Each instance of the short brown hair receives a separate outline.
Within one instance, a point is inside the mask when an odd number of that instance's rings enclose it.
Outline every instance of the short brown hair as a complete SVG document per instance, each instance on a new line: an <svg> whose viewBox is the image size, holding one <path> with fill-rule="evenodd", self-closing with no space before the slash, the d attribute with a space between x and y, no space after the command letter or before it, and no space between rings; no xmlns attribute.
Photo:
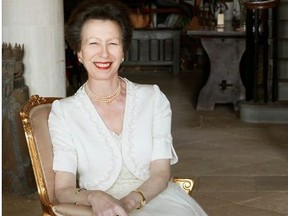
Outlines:
<svg viewBox="0 0 288 216"><path fill-rule="evenodd" d="M129 11L128 7L124 4L118 1L114 0L88 0L79 4L79 5L72 13L65 27L65 37L70 46L75 52L79 52L81 48L81 34L82 28L86 21L93 19L105 20L109 20L114 21L118 24L122 32L123 49L125 53L128 49L132 38L133 26L129 15Z"/></svg>

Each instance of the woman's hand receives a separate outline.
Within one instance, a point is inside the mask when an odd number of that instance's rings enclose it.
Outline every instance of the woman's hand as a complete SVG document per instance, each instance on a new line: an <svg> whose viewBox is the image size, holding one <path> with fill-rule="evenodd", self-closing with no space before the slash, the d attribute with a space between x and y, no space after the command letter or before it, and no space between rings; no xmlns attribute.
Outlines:
<svg viewBox="0 0 288 216"><path fill-rule="evenodd" d="M127 212L129 213L130 212L138 207L139 207L139 203L141 202L142 197L139 196L139 194L131 192L131 193L124 197L120 200L126 211Z"/></svg>
<svg viewBox="0 0 288 216"><path fill-rule="evenodd" d="M87 199L91 206L92 206L93 214L95 216L128 216L124 206L121 202L110 195L102 191L91 191L88 196Z"/></svg>
<svg viewBox="0 0 288 216"><path fill-rule="evenodd" d="M55 174L55 193L57 198L60 203L79 203L77 204L92 206L93 216L128 216L127 211L126 211L123 203L112 196L102 191L96 190L87 190L77 191L76 184L76 175L66 172L57 171Z"/></svg>
<svg viewBox="0 0 288 216"><path fill-rule="evenodd" d="M136 190L138 190L142 192L146 202L148 202L151 200L164 190L166 189L168 182L170 179L170 161L167 159L163 159L161 160L156 160L151 163L151 174L149 178ZM134 209L141 208L141 203L143 200L143 198L139 192L133 191L124 197L120 200L123 206L128 213L134 210Z"/></svg>

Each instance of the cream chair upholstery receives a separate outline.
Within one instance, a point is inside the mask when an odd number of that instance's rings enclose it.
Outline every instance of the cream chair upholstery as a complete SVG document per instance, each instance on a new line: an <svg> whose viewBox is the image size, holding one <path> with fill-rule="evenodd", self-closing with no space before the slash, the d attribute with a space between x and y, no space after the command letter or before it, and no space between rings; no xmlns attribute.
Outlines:
<svg viewBox="0 0 288 216"><path fill-rule="evenodd" d="M92 212L91 207L87 206L70 204L58 204L54 192L54 172L52 169L53 154L51 141L48 128L48 117L51 110L51 103L58 98L44 97L39 97L38 95L34 95L30 97L30 99L21 109L20 114L25 134L30 156L32 163L35 178L44 216L66 215L73 216L92 216ZM191 195L194 182L190 179L174 178L170 179L178 184L190 195Z"/></svg>

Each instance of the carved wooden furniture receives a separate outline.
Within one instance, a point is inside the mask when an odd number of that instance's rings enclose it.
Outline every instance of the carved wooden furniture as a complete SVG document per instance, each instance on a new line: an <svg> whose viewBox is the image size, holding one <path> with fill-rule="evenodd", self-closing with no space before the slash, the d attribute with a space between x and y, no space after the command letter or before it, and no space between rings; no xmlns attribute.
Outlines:
<svg viewBox="0 0 288 216"><path fill-rule="evenodd" d="M52 169L52 160L53 156L52 149L50 141L50 137L48 129L48 116L51 109L51 103L57 98L43 98L36 96L32 96L29 101L22 108L20 114L25 134L30 156L32 163L34 174L41 203L43 211L43 215L55 215L53 212L52 207L58 203L54 194L54 173Z"/></svg>
<svg viewBox="0 0 288 216"><path fill-rule="evenodd" d="M66 215L75 216L92 216L92 212L91 207L82 205L66 204L58 204L57 200L54 193L54 172L52 169L53 157L52 146L48 128L48 117L51 109L51 105L54 100L59 98L40 97L34 94L30 99L21 109L20 115L25 133L25 135L33 168L35 178L44 216ZM173 177L170 179L178 184L190 195L192 191L194 182L190 179L184 179Z"/></svg>
<svg viewBox="0 0 288 216"><path fill-rule="evenodd" d="M197 110L213 110L216 103L231 103L234 105L234 109L238 109L238 101L245 99L245 89L240 76L240 62L245 49L245 32L240 30L235 30L229 22L225 23L224 28L210 27L191 24L186 29L187 36L200 37L201 43L209 58L210 62L210 72L209 77L205 85L201 90L198 99L197 106Z"/></svg>
<svg viewBox="0 0 288 216"><path fill-rule="evenodd" d="M22 61L25 53L24 49L24 45L17 44L13 45L9 43L2 43L2 119L2 193L16 194L21 195L28 195L35 191L35 182L34 182L32 166L30 160L22 125L19 115L20 108L29 98L29 89L25 83L25 80L23 75L24 71L24 65Z"/></svg>
<svg viewBox="0 0 288 216"><path fill-rule="evenodd" d="M133 32L133 36L131 44L129 49L125 56L125 62L122 64L125 66L168 66L172 67L173 74L179 74L180 70L180 36L181 30L177 29L135 29Z"/></svg>
<svg viewBox="0 0 288 216"><path fill-rule="evenodd" d="M194 186L194 182L193 180L189 178L185 178L171 177L171 181L173 181L173 182L178 184L185 192L191 196L192 195L192 191Z"/></svg>

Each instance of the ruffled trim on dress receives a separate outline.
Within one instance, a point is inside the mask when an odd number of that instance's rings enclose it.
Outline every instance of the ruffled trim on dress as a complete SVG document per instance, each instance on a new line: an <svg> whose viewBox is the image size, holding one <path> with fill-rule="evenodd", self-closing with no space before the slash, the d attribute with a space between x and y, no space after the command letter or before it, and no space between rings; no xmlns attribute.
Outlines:
<svg viewBox="0 0 288 216"><path fill-rule="evenodd" d="M127 167L134 175L143 180L147 179L149 177L150 173L146 166L137 159L137 157L135 147L135 134L136 114L136 110L139 109L139 99L137 95L138 90L140 85L139 84L135 84L131 82L125 78L122 79L126 82L126 90L127 94L126 99L126 111L124 112L129 112L129 115L126 115L126 118L127 122L125 122L124 128L127 129L127 133L124 134L128 136L123 140L127 141L125 148L129 151L128 152L129 157L124 157L124 160L127 166Z"/></svg>
<svg viewBox="0 0 288 216"><path fill-rule="evenodd" d="M110 187L117 178L120 172L119 166L122 167L121 160L119 165L119 160L115 160L115 158L119 158L121 152L115 150L115 142L112 138L110 133L108 129L96 110L85 91L84 86L81 86L77 92L76 91L75 97L77 101L82 103L82 107L84 110L84 112L91 121L92 123L92 130L99 135L105 144L104 146L107 152L109 152L109 160L105 160L110 164L103 165L105 172L101 172L101 174L96 177L98 178L93 180L93 185L89 185L86 183L82 183L84 184L80 186L88 189L91 188L95 189L95 183L97 186L101 185L101 189L105 190ZM114 172L118 172L117 176ZM110 178L113 177L113 179Z"/></svg>

